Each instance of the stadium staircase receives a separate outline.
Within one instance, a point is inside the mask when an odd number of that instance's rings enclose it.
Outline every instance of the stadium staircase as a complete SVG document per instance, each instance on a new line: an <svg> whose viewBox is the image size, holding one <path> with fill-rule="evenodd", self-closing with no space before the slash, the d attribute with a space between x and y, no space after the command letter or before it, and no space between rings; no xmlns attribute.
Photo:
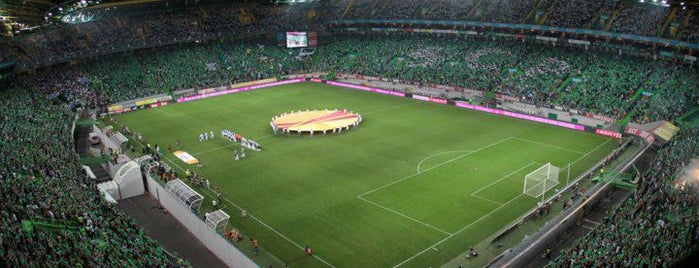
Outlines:
<svg viewBox="0 0 699 268"><path fill-rule="evenodd" d="M103 166L104 166L108 163L109 159L103 156L97 157L91 155L90 152L91 145L89 139L89 133L91 132L94 121L90 120L77 120L74 136L74 144L79 157L79 162L83 165L88 166L96 177L96 182L98 183L111 180L111 178Z"/></svg>
<svg viewBox="0 0 699 268"><path fill-rule="evenodd" d="M600 30L611 20L612 16L618 7L618 3L621 1L615 0L605 0L604 3L593 17L583 28L591 29ZM611 7L611 9L607 8ZM610 4L611 1L611 5Z"/></svg>
<svg viewBox="0 0 699 268"><path fill-rule="evenodd" d="M670 13L666 18L660 30L659 29L658 35L662 37L672 36L671 32L670 27L673 23L677 15L679 8L673 8Z"/></svg>
<svg viewBox="0 0 699 268"><path fill-rule="evenodd" d="M607 21L607 22L601 29L601 30L606 31L610 31L615 19L618 17L619 11L618 9L613 11L612 15L610 15L610 17Z"/></svg>
<svg viewBox="0 0 699 268"><path fill-rule="evenodd" d="M690 25L690 23L693 17L695 16L699 16L699 10L693 10L688 13L688 14L684 19L682 22L682 24L678 32L678 36L677 37L682 39L682 41L686 41L680 34L682 33L685 28L690 28L694 25Z"/></svg>
<svg viewBox="0 0 699 268"><path fill-rule="evenodd" d="M370 11L369 16L370 14L370 18L376 18L377 13L378 14L382 14L384 9L386 9L386 4L387 6L388 1L386 1L376 0L372 2L368 10ZM413 15L410 16L413 17Z"/></svg>
<svg viewBox="0 0 699 268"><path fill-rule="evenodd" d="M543 25L546 21L550 13L551 13L558 2L558 0L553 0L555 1L552 1L551 5L547 7L546 6L542 6L544 9L543 15L534 23L537 25Z"/></svg>
<svg viewBox="0 0 699 268"><path fill-rule="evenodd" d="M524 24L528 24L529 20L530 22L533 15L534 15L537 9L541 4L541 1L543 0L538 0L536 5L534 9L530 10L527 14L520 22L520 23Z"/></svg>
<svg viewBox="0 0 699 268"><path fill-rule="evenodd" d="M345 19L345 17L346 15L354 4L354 2L357 0L349 0L346 7L344 9L341 16L340 15L340 19Z"/></svg>
<svg viewBox="0 0 699 268"><path fill-rule="evenodd" d="M628 124L635 113L635 110L632 110L624 116L621 120L618 120L616 124L620 126L621 129L624 129L627 124ZM631 98L632 106L636 106L639 101L642 94L645 89L641 88L637 89L633 96Z"/></svg>
<svg viewBox="0 0 699 268"><path fill-rule="evenodd" d="M483 0L475 3L469 12L467 13L466 20L474 20L474 18L472 17L476 16L477 13L479 17L481 12L477 12L479 9L480 11L480 6L482 5L484 1L487 2L488 2L487 0Z"/></svg>
<svg viewBox="0 0 699 268"><path fill-rule="evenodd" d="M565 99L567 99L566 97L570 95L576 95L577 93L577 86L584 81L580 78L573 77L569 75L568 76L560 85L557 90L558 92L558 96L556 100L555 99L555 103L562 104ZM565 106L569 106L567 103Z"/></svg>
<svg viewBox="0 0 699 268"><path fill-rule="evenodd" d="M245 8L241 8L238 17L238 19L241 24L246 25L253 24L257 22L257 18Z"/></svg>

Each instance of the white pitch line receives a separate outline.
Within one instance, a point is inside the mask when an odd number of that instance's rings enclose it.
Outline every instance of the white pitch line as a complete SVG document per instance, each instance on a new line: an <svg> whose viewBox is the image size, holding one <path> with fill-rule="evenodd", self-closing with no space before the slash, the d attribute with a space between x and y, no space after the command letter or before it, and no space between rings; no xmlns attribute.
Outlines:
<svg viewBox="0 0 699 268"><path fill-rule="evenodd" d="M532 140L527 139L518 137L513 137L516 139L521 140L527 142L533 143L544 146L558 149L575 153L580 154L586 154L583 152L579 151L562 147L554 145L543 143Z"/></svg>
<svg viewBox="0 0 699 268"><path fill-rule="evenodd" d="M488 198L483 197L475 194L471 194L471 196L484 200L497 205L502 205L502 203L492 200Z"/></svg>
<svg viewBox="0 0 699 268"><path fill-rule="evenodd" d="M489 145L484 146L473 151L451 159L429 168L419 173L415 173L399 179L390 183L384 185L359 195L357 196L364 196L385 188L411 178L422 173L435 169L445 164L455 161L464 157L472 154L486 149L499 144L508 140L512 139L514 137L508 137L496 142Z"/></svg>
<svg viewBox="0 0 699 268"><path fill-rule="evenodd" d="M388 211L395 214L403 217L413 221L424 226L425 226L442 233L446 235L450 235L452 234L432 225L426 223L414 218L381 205L377 203L359 196L356 197L360 199L373 205Z"/></svg>
<svg viewBox="0 0 699 268"><path fill-rule="evenodd" d="M306 249L303 247L298 243L292 240L280 232L263 222L261 220L249 213L248 212L247 216L253 219L262 225L281 237L289 242L301 250ZM319 257L315 254L311 255L316 259L330 267L335 268L335 266L331 264L327 261ZM239 210L243 211L243 208L234 203L225 197L223 199L230 204ZM167 160L183 171L185 171L183 168L176 164L168 158L163 158ZM213 190L209 189L210 192L213 192Z"/></svg>
<svg viewBox="0 0 699 268"><path fill-rule="evenodd" d="M185 169L184 169L180 166L171 160L166 156L162 158L166 160L178 168L183 171L185 171Z"/></svg>
<svg viewBox="0 0 699 268"><path fill-rule="evenodd" d="M496 180L485 186L471 193L471 195L474 195L487 188L503 180L520 171L534 164L537 164L537 162L532 162L528 164L506 175L501 178Z"/></svg>
<svg viewBox="0 0 699 268"><path fill-rule="evenodd" d="M421 172L420 168L423 163L427 160L435 156L449 153L458 152L472 152L472 150L458 150L454 151L445 151L438 153L433 154L425 158L419 162L416 168L416 172L419 173Z"/></svg>
<svg viewBox="0 0 699 268"><path fill-rule="evenodd" d="M486 217L517 199L524 194L522 193L509 201L480 218L459 230L458 230L451 235L441 240L421 251L409 258L394 266L397 267L404 264L418 256L423 254L430 249L433 248L463 231L473 225L481 221ZM571 164L579 161L584 158L591 153L595 151L601 147L613 139L609 139L601 144L597 146L573 162Z"/></svg>
<svg viewBox="0 0 699 268"><path fill-rule="evenodd" d="M465 230L470 227L481 221L487 217L491 215L500 209L506 206L517 199L524 194L520 194L509 201L494 209L480 218L473 222L458 230L447 237L441 240L421 251L407 259L397 264L392 267L397 267L402 265L408 262L416 257L421 255L433 248L446 241Z"/></svg>
<svg viewBox="0 0 699 268"><path fill-rule="evenodd" d="M601 144L597 146L588 152L577 159L570 163L571 165L583 159L587 156L601 147L613 139L608 139L608 140ZM560 169L560 171L562 171L568 169L569 166L567 164L566 167Z"/></svg>
<svg viewBox="0 0 699 268"><path fill-rule="evenodd" d="M298 92L294 92L276 95L263 97L246 101L235 103L215 103L218 107L214 107L206 109L199 109L196 111L187 114L195 114L210 111L224 109L236 108L244 106L258 103L262 102L266 99L278 98L293 95L297 95L301 93L297 91ZM248 92L238 92L241 93L250 93ZM205 103L203 102L193 102L196 103ZM218 105L223 105L219 107Z"/></svg>

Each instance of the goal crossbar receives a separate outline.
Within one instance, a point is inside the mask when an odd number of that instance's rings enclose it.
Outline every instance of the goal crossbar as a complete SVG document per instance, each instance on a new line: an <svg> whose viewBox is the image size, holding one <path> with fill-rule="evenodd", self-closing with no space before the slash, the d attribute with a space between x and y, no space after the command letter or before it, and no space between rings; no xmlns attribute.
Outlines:
<svg viewBox="0 0 699 268"><path fill-rule="evenodd" d="M523 193L524 194L534 197L538 197L542 196L545 192L555 187L559 183L558 178L560 168L554 166L550 163L548 163L533 171L525 176L525 180L524 184Z"/></svg>

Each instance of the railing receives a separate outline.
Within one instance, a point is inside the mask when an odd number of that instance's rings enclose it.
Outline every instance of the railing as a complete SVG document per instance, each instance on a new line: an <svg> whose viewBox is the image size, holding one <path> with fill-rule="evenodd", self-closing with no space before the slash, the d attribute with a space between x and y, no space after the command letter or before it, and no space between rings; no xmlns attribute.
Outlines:
<svg viewBox="0 0 699 268"><path fill-rule="evenodd" d="M523 242L517 247L506 252L490 263L494 267L519 267L523 266L534 258L539 256L535 253L539 252L554 239L556 239L557 235L571 227L575 222L574 218L583 213L585 208L596 203L607 193L610 188L610 183L596 184L588 193L583 200L579 200L568 210L552 219L549 224L536 233L531 235L530 238ZM635 138L640 142L646 146L639 147L633 156L619 164L615 170L619 172L624 172L642 155L652 146L639 138ZM590 170L595 170L594 167Z"/></svg>
<svg viewBox="0 0 699 268"><path fill-rule="evenodd" d="M149 191L170 214L178 220L182 225L214 254L230 267L247 267L251 268L259 266L244 254L233 244L221 234L215 230L207 226L205 222L197 215L192 212L188 207L181 202L167 190L165 188L160 180L153 178L149 172L146 172L147 182Z"/></svg>

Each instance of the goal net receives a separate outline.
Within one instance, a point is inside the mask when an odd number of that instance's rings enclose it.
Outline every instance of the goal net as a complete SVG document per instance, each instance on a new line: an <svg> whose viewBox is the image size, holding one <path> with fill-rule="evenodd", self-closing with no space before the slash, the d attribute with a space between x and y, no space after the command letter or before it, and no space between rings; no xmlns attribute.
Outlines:
<svg viewBox="0 0 699 268"><path fill-rule="evenodd" d="M525 177L523 193L533 197L539 197L547 191L553 188L559 183L558 178L559 173L560 169L548 162L547 164L530 173Z"/></svg>

